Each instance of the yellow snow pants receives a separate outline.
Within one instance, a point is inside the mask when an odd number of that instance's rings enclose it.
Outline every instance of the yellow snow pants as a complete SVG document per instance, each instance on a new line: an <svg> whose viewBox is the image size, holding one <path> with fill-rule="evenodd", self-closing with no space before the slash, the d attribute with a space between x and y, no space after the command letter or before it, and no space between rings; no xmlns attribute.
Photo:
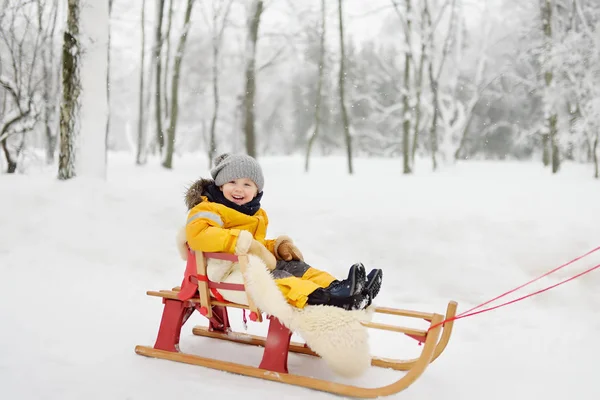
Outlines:
<svg viewBox="0 0 600 400"><path fill-rule="evenodd" d="M285 297L288 303L297 308L302 308L306 305L309 295L319 288L327 288L336 278L330 274L312 267L302 261L290 261L278 260L277 267L273 272L276 284Z"/></svg>

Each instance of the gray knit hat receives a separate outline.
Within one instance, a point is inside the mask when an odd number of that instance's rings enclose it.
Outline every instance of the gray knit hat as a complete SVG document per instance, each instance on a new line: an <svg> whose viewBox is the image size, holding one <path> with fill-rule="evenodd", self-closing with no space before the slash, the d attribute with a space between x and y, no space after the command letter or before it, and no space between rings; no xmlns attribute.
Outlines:
<svg viewBox="0 0 600 400"><path fill-rule="evenodd" d="M264 179L261 167L257 161L253 157L243 154L232 154L224 153L215 158L214 162L215 167L210 171L215 183L219 187L232 180L243 178L251 179L258 186L258 192L262 192L264 185Z"/></svg>

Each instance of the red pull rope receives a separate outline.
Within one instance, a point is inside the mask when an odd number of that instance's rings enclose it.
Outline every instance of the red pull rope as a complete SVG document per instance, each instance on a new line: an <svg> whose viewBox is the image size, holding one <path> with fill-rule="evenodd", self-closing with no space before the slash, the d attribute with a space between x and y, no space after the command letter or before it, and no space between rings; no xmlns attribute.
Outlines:
<svg viewBox="0 0 600 400"><path fill-rule="evenodd" d="M600 246L564 264L549 271L544 274L494 298L472 308L456 315L430 327L428 330L429 331L447 322L453 321L490 311L509 305L547 291L577 278L595 270L600 268L600 264L585 270L573 276L555 284L515 299L482 310L474 311L478 309L527 286L571 264L599 250L600 250Z"/></svg>

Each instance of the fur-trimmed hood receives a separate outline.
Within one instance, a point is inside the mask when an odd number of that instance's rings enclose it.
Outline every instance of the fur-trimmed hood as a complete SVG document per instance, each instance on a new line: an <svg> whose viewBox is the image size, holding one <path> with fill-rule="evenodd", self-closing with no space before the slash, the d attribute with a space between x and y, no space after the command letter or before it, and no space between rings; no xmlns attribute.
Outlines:
<svg viewBox="0 0 600 400"><path fill-rule="evenodd" d="M187 189L185 195L185 203L188 211L203 201L202 197L205 189L208 185L214 184L214 180L205 178L201 178L191 184Z"/></svg>

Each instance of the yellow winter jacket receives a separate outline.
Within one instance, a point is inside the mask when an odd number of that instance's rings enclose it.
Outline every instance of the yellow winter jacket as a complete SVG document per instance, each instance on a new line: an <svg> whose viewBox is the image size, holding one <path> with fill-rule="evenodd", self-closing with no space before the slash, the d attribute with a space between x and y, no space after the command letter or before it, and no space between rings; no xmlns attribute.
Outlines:
<svg viewBox="0 0 600 400"><path fill-rule="evenodd" d="M186 226L186 235L189 245L193 250L207 252L217 252L234 253L239 235L241 230L249 231L255 239L263 244L271 253L275 254L275 239L265 240L268 222L267 214L262 208L253 216L247 215L221 204L209 201L206 197L202 195L202 201L189 211Z"/></svg>
<svg viewBox="0 0 600 400"><path fill-rule="evenodd" d="M203 194L204 186L212 182L202 179L193 184L186 193L186 204L189 210L185 230L188 245L192 250L206 252L219 252L235 254L238 241L238 237L243 230L248 231L254 238L265 246L271 254L276 255L277 247L283 240L292 240L283 235L275 239L266 239L268 220L266 212L261 208L253 215L247 215L219 203L210 201ZM309 295L317 289L327 287L335 278L326 272L311 268L300 278L292 276L274 280L288 302L295 307L301 308L305 306Z"/></svg>

